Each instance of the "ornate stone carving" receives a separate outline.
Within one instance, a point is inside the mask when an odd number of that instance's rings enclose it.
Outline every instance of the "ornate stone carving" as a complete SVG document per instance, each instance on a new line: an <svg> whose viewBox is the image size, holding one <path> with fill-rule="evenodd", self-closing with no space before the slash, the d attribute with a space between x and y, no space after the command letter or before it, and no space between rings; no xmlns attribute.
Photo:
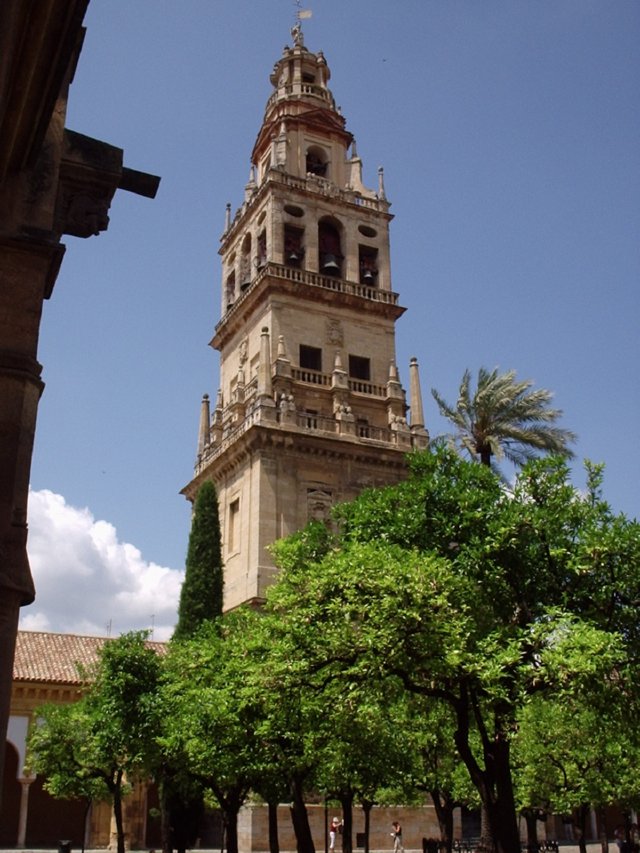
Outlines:
<svg viewBox="0 0 640 853"><path fill-rule="evenodd" d="M97 235L102 231L106 231L109 223L108 213L113 193L90 193L82 190L76 194L68 194L65 199L66 213L64 217L63 233L74 236L84 238Z"/></svg>
<svg viewBox="0 0 640 853"><path fill-rule="evenodd" d="M344 344L344 336L342 324L339 319L328 319L326 327L326 340L329 345L342 347Z"/></svg>
<svg viewBox="0 0 640 853"><path fill-rule="evenodd" d="M239 361L240 365L244 365L247 360L248 354L248 337L245 336L240 342L239 347Z"/></svg>
<svg viewBox="0 0 640 853"><path fill-rule="evenodd" d="M330 491L317 489L307 489L307 515L309 521L316 520L325 523L330 521L330 514L332 503L332 494Z"/></svg>

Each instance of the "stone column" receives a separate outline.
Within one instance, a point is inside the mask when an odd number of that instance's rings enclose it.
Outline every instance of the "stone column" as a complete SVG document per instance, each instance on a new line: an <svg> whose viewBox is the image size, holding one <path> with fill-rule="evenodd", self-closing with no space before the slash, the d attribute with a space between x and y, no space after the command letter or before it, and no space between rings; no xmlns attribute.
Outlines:
<svg viewBox="0 0 640 853"><path fill-rule="evenodd" d="M16 847L24 850L26 842L26 834L28 811L29 790L30 786L36 777L24 777L19 779L21 787L21 793L17 840Z"/></svg>
<svg viewBox="0 0 640 853"><path fill-rule="evenodd" d="M0 658L2 665L0 675L0 768L4 754L5 734L8 722L14 653L19 611L19 606L33 602L35 593L27 555L27 510L28 490L38 402L44 386L40 377L41 367L36 358L39 329L43 299L50 295L64 249L59 243L25 238L6 238L0 241L0 268L3 272L0 290L0 436Z"/></svg>

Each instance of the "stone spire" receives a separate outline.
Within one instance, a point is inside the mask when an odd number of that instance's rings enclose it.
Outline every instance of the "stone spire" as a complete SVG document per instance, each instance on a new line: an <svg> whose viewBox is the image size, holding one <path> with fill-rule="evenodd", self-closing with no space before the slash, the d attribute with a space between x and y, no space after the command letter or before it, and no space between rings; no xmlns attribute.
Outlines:
<svg viewBox="0 0 640 853"><path fill-rule="evenodd" d="M422 399L420 384L418 362L416 357L412 357L410 361L410 404L411 428L424 428L425 423L424 419Z"/></svg>
<svg viewBox="0 0 640 853"><path fill-rule="evenodd" d="M386 196L384 184L384 169L381 165L378 169L378 197L381 199L386 199Z"/></svg>
<svg viewBox="0 0 640 853"><path fill-rule="evenodd" d="M197 453L199 458L201 456L206 446L209 442L210 407L209 399L209 395L205 393L202 399L200 417Z"/></svg>
<svg viewBox="0 0 640 853"><path fill-rule="evenodd" d="M248 182L245 186L245 202L250 201L257 187L255 177L255 168L254 164L251 164L249 174L249 178Z"/></svg>
<svg viewBox="0 0 640 853"><path fill-rule="evenodd" d="M270 349L270 339L269 330L267 326L261 328L260 347L260 351L258 373L257 394L260 402L264 402L265 398L272 398L271 362Z"/></svg>

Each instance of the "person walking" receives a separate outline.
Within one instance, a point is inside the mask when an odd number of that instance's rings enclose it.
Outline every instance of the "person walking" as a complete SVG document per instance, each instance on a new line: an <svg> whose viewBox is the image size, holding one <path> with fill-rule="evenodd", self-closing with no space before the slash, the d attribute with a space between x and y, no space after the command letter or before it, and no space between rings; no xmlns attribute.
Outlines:
<svg viewBox="0 0 640 853"><path fill-rule="evenodd" d="M336 816L332 820L329 831L329 849L330 853L335 853L335 848L337 835L340 830L342 823Z"/></svg>
<svg viewBox="0 0 640 853"><path fill-rule="evenodd" d="M404 853L404 849L402 841L402 829L401 825L397 820L392 823L393 830L391 835L394 839L393 853Z"/></svg>

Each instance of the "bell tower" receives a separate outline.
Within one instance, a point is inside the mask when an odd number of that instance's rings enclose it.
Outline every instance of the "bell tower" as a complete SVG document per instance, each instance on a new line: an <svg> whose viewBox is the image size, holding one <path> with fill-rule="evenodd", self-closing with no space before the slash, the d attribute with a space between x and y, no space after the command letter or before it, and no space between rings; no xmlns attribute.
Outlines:
<svg viewBox="0 0 640 853"><path fill-rule="evenodd" d="M363 488L397 482L404 474L406 453L429 443L422 412L417 361L410 363L411 418L395 362L395 323L404 311L392 287L389 244L390 211L380 168L376 190L365 188L355 142L329 90L330 71L323 54L306 49L299 23L292 31L294 46L285 48L270 77L273 88L252 153L250 172L243 203L232 218L229 204L219 252L222 260L221 313L211 344L220 354L220 385L212 411L207 395L203 398L195 476L182 492L192 501L202 481L212 479L218 491L225 571L225 609L263 598L275 571L267 546L302 527L311 519L328 520L331 505L354 498Z"/></svg>

